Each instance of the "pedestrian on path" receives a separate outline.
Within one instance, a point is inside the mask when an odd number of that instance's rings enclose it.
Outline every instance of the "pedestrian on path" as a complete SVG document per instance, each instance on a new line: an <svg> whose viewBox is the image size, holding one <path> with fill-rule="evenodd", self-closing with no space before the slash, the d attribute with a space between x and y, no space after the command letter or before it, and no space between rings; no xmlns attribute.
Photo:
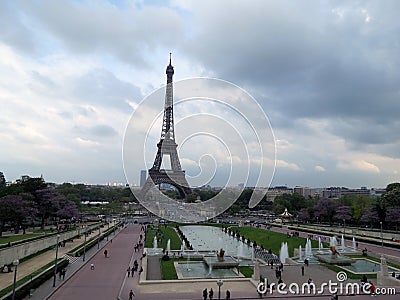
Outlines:
<svg viewBox="0 0 400 300"><path fill-rule="evenodd" d="M229 290L227 290L226 293L226 300L230 300L231 298L230 299L231 295Z"/></svg>
<svg viewBox="0 0 400 300"><path fill-rule="evenodd" d="M127 277L131 276L130 275L131 270L130 266L128 266L127 273Z"/></svg>
<svg viewBox="0 0 400 300"><path fill-rule="evenodd" d="M94 270L95 268L94 264L92 262L90 265L91 270Z"/></svg>
<svg viewBox="0 0 400 300"><path fill-rule="evenodd" d="M211 288L209 292L209 299L212 300L213 300L213 298L214 292L212 288Z"/></svg>
<svg viewBox="0 0 400 300"><path fill-rule="evenodd" d="M129 293L129 300L133 300L134 295L135 296L132 289L131 289Z"/></svg>
<svg viewBox="0 0 400 300"><path fill-rule="evenodd" d="M62 271L62 278L64 281L66 273L66 269L64 269L66 268L62 269L61 273Z"/></svg>
<svg viewBox="0 0 400 300"><path fill-rule="evenodd" d="M104 253L105 258L109 257L108 256L108 250L106 249L105 248Z"/></svg>
<svg viewBox="0 0 400 300"><path fill-rule="evenodd" d="M134 277L135 268L133 266L131 269L131 276Z"/></svg>
<svg viewBox="0 0 400 300"><path fill-rule="evenodd" d="M203 291L203 299L206 300L207 300L208 292L206 287Z"/></svg>
<svg viewBox="0 0 400 300"><path fill-rule="evenodd" d="M301 269L302 276L304 276L304 264L303 266L302 264Z"/></svg>

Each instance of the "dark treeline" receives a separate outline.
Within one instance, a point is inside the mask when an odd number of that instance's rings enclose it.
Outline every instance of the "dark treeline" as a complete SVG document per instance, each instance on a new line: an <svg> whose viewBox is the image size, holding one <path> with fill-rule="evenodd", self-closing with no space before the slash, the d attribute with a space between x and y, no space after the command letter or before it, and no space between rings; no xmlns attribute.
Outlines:
<svg viewBox="0 0 400 300"><path fill-rule="evenodd" d="M134 202L135 200L129 188L107 188L86 186L82 184L75 184L65 183L57 186L53 184L46 183L42 178L30 178L7 185L4 174L0 171L0 237L5 229L13 229L17 233L21 230L25 231L28 226L40 225L43 230L46 224L50 223L56 225L61 220L65 220L70 221L79 219L83 213L90 212L96 214L102 214L106 215L112 213L121 212L124 203ZM108 205L82 205L82 201L108 202Z"/></svg>

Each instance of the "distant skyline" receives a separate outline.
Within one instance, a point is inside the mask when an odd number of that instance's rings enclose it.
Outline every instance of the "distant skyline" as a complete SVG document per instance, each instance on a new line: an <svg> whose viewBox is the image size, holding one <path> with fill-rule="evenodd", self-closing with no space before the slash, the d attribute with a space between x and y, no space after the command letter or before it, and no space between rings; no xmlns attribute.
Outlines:
<svg viewBox="0 0 400 300"><path fill-rule="evenodd" d="M175 70L175 81L193 77L211 77L226 80L246 90L255 98L269 118L276 141L276 170L271 186L281 185L318 187L341 186L356 188L363 186L379 188L400 180L400 98L400 26L397 13L400 9L399 1L252 1L250 6L247 1L162 1L123 0L53 1L0 1L0 169L10 181L26 174L35 177L43 174L46 181L103 184L110 182L126 183L122 163L123 137L129 118L142 99L166 83L165 70L171 51ZM182 167L189 174L196 174L200 168L197 162L208 163L196 156L200 146L192 142L180 156ZM183 119L190 106L176 112L177 124ZM148 160L153 161L157 147L149 149ZM156 127L153 138L158 141L161 129ZM138 165L136 182L139 186L141 169ZM179 144L182 130L177 127L176 133ZM217 176L211 185L219 185Z"/></svg>

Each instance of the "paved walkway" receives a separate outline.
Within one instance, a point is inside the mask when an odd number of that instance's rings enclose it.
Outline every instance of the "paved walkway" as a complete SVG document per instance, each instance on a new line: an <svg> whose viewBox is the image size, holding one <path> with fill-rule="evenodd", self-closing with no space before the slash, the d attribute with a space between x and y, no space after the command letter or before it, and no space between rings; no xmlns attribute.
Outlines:
<svg viewBox="0 0 400 300"><path fill-rule="evenodd" d="M93 257L87 260L85 265L79 261L80 266L74 275L63 282L57 281L57 285L62 284L49 299L74 300L88 299L105 300L115 299L128 300L130 288L135 292L134 300L177 299L202 299L202 290L213 288L214 292L214 299L218 299L218 288L216 279L197 281L199 280L184 280L177 282L166 282L154 284L139 284L139 274L135 273L134 277L127 277L126 270L128 265L132 266L135 258L139 263L140 270L142 252L133 252L133 246L138 240L140 232L140 225L130 224L114 237L112 244L104 242L103 247L97 254L93 252ZM301 268L297 266L285 266L283 277L284 282L297 282L302 283L311 277L316 284L336 277L336 273L316 265L311 265L306 269L305 276L301 276ZM225 299L225 294L228 288L231 292L231 299L259 299L255 286L247 282L236 282L226 279L221 289L221 299ZM283 295L275 293L264 298L284 298L301 299L301 296ZM341 296L340 299L372 299L368 294L359 296ZM274 271L264 267L261 271L269 278L274 278ZM377 296L376 299L390 300L398 299L398 295L390 296ZM330 299L329 294L313 296L313 298ZM47 299L45 295L39 298L41 293L37 293L32 300ZM105 258L103 254L104 247L110 252L110 258ZM90 263L95 263L95 270L90 270ZM73 271L69 270L67 275L72 275Z"/></svg>
<svg viewBox="0 0 400 300"><path fill-rule="evenodd" d="M55 260L56 251L56 247L53 249L45 252L19 264L17 271L17 280L21 279L30 274L49 263ZM58 257L61 258L62 257L71 250L80 245L84 242L84 238L82 235L80 239L75 238L72 242L67 242L65 247L59 247ZM4 288L13 284L14 276L14 272L9 273L0 273L0 290L4 289ZM87 238L87 240L98 235L98 230L94 230ZM101 232L107 230L107 226L103 228L101 228ZM79 258L71 258L73 262L73 260Z"/></svg>
<svg viewBox="0 0 400 300"><path fill-rule="evenodd" d="M108 243L104 245L102 250L97 253L79 269L77 273L71 277L56 291L47 299L64 300L70 300L91 299L102 300L117 299L122 283L126 275L126 270L130 262L133 250L134 243L136 242L140 232L140 225L129 225L121 230L118 235L114 238L112 243ZM103 249L107 249L109 256L106 258L103 253ZM94 270L89 266L94 263Z"/></svg>

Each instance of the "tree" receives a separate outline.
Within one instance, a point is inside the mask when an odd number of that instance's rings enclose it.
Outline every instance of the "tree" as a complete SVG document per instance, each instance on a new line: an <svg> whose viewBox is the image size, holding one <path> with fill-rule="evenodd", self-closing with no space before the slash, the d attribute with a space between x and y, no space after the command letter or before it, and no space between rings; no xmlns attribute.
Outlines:
<svg viewBox="0 0 400 300"><path fill-rule="evenodd" d="M47 187L47 185L43 179L44 178L39 177L37 178L30 178L27 180L21 183L22 188L25 193L30 193L32 194L38 190L39 190L43 189Z"/></svg>
<svg viewBox="0 0 400 300"><path fill-rule="evenodd" d="M66 200L67 199L59 199L59 203L58 204L59 208L56 213L57 216L62 219L66 219L77 218L79 215L79 210L78 210L76 205L75 202Z"/></svg>
<svg viewBox="0 0 400 300"><path fill-rule="evenodd" d="M309 201L305 199L305 197L299 194L295 193L296 194L284 194L276 197L273 204L273 209L274 213L278 214L283 212L286 207L290 213L294 214L298 212L303 208L304 208L308 207L310 202Z"/></svg>
<svg viewBox="0 0 400 300"><path fill-rule="evenodd" d="M382 196L382 202L383 208L393 207L400 206L400 188L393 188L388 191L385 192Z"/></svg>
<svg viewBox="0 0 400 300"><path fill-rule="evenodd" d="M5 222L12 222L14 226L16 233L17 233L20 226L25 218L33 214L34 210L31 201L33 197L29 194L23 194L19 195L8 195L0 198L0 237L4 229Z"/></svg>
<svg viewBox="0 0 400 300"><path fill-rule="evenodd" d="M390 183L392 184L388 184L386 188L386 192L389 192L396 189L400 189L400 183Z"/></svg>
<svg viewBox="0 0 400 300"><path fill-rule="evenodd" d="M3 172L0 172L0 188L5 187L6 185L6 180L4 175Z"/></svg>
<svg viewBox="0 0 400 300"><path fill-rule="evenodd" d="M44 229L45 225L45 220L51 216L55 216L57 212L60 208L60 201L65 200L64 196L57 191L52 189L44 189L36 191L35 196L36 207L38 212L38 216L41 221L41 228Z"/></svg>
<svg viewBox="0 0 400 300"><path fill-rule="evenodd" d="M379 219L379 214L377 209L376 206L370 206L365 209L363 214L361 218L360 219L361 222L365 223L369 223L371 224L379 222L380 218Z"/></svg>
<svg viewBox="0 0 400 300"><path fill-rule="evenodd" d="M299 211L298 216L298 218L303 221L310 221L311 219L309 209L305 208L303 208Z"/></svg>
<svg viewBox="0 0 400 300"><path fill-rule="evenodd" d="M322 221L327 221L331 223L333 221L333 217L338 206L338 205L334 200L330 199L323 199L318 202L318 203L314 205L314 215L320 219Z"/></svg>
<svg viewBox="0 0 400 300"><path fill-rule="evenodd" d="M397 232L397 227L400 222L400 208L396 208L392 207L388 209L387 208L386 215L385 221L386 221L395 225L396 226L396 230Z"/></svg>
<svg viewBox="0 0 400 300"><path fill-rule="evenodd" d="M339 206L338 208L337 206L336 212L334 216L335 219L340 221L344 220L347 221L351 220L351 215L352 217L351 210L350 206Z"/></svg>
<svg viewBox="0 0 400 300"><path fill-rule="evenodd" d="M8 196L1 197L0 200L0 236L2 236L2 233L6 222L13 220L14 216L14 209L16 201L19 196L13 195L6 195Z"/></svg>

